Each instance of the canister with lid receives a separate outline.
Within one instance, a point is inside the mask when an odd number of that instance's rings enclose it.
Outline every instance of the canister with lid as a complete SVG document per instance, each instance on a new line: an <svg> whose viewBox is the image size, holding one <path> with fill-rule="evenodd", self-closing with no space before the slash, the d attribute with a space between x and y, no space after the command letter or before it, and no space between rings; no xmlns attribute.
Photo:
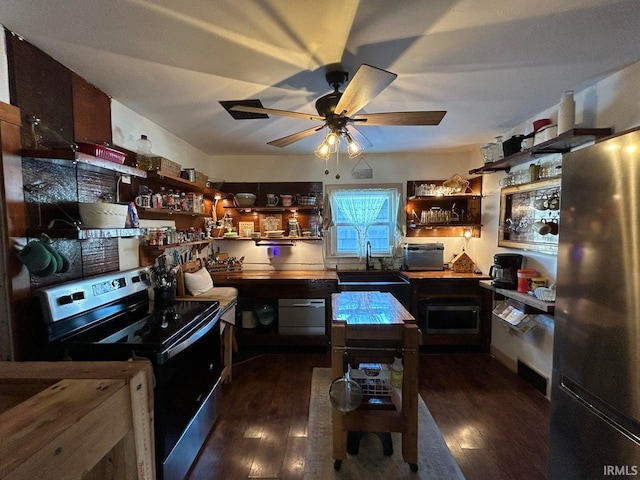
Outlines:
<svg viewBox="0 0 640 480"><path fill-rule="evenodd" d="M540 276L538 271L531 269L518 269L517 274L518 282L517 291L521 293L528 293L531 289L532 278Z"/></svg>

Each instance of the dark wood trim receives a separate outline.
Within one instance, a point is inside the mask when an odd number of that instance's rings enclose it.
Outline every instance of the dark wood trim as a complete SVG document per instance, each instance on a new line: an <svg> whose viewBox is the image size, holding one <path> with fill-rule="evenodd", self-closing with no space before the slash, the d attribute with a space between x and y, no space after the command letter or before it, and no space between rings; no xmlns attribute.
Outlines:
<svg viewBox="0 0 640 480"><path fill-rule="evenodd" d="M0 102L0 121L6 122L20 127L21 125L20 109L13 105Z"/></svg>
<svg viewBox="0 0 640 480"><path fill-rule="evenodd" d="M28 310L28 300L31 294L29 273L16 257L17 248L25 243L26 218L23 189L20 129L21 124L20 109L14 106L0 102L0 142L1 152L0 159L3 178L0 191L3 214L1 219L2 233L1 239L4 270L4 282L6 290L3 294L7 305L8 317L8 324L0 326L0 335L10 337L11 352L2 352L3 356L2 360L11 359L22 360L26 350L25 333L27 328L26 321L30 316ZM19 323L18 319L26 319Z"/></svg>

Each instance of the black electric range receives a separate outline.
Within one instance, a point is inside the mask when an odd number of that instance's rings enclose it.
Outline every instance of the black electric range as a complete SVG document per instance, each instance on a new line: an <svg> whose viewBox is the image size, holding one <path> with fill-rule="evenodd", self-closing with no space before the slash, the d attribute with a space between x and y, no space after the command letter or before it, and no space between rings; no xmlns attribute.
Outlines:
<svg viewBox="0 0 640 480"><path fill-rule="evenodd" d="M43 315L43 327L46 331L48 356L60 359L83 360L124 360L143 357L150 360L154 368L154 423L156 438L157 478L168 480L184 478L216 419L221 387L220 311L219 302L176 301L167 303L154 302L150 297L152 291L148 268L139 268L69 282L37 290L36 294L40 299Z"/></svg>

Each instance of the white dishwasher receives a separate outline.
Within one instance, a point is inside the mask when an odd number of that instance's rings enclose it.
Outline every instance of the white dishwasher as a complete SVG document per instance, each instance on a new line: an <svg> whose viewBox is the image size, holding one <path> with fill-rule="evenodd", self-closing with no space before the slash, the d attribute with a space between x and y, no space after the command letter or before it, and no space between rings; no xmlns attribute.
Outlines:
<svg viewBox="0 0 640 480"><path fill-rule="evenodd" d="M278 316L279 334L284 335L324 335L326 331L325 299L278 299Z"/></svg>

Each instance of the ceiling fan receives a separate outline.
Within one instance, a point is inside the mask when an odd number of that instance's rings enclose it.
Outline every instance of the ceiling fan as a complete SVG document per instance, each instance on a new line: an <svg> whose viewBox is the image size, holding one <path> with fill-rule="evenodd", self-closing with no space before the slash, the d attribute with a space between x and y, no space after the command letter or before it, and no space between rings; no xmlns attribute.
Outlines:
<svg viewBox="0 0 640 480"><path fill-rule="evenodd" d="M348 80L348 72L336 70L328 71L324 77L334 91L319 98L315 103L317 115L293 111L273 109L247 105L235 104L231 106L234 102L220 102L228 105L230 112L243 112L264 115L272 114L322 122L321 124L269 142L267 144L279 147L285 147L312 135L326 127L330 130L325 139L315 153L322 158L328 158L329 153L335 149L341 135L347 142L350 156L355 156L361 153L363 147L369 147L372 143L355 127L388 125L397 126L417 126L438 125L447 111L417 111L359 114L357 113L394 81L397 74L363 63L342 93L339 88Z"/></svg>

